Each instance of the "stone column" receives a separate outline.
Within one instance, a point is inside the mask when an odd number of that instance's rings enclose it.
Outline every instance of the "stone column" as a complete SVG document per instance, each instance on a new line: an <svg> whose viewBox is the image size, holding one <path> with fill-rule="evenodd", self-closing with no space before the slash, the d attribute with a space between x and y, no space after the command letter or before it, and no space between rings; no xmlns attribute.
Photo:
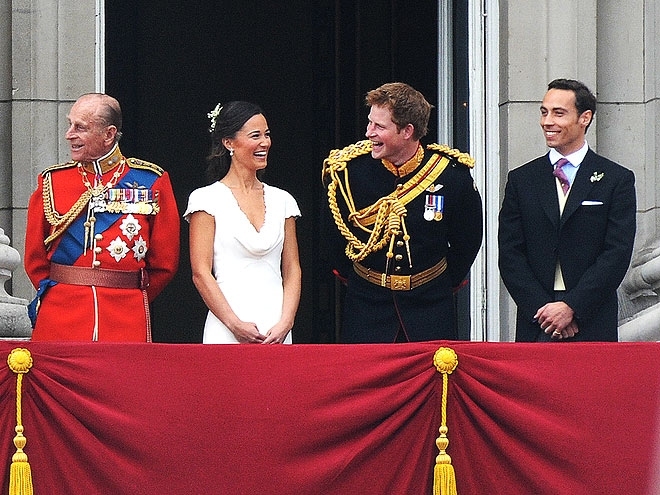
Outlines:
<svg viewBox="0 0 660 495"><path fill-rule="evenodd" d="M12 156L11 143L11 110L12 88L12 72L7 69L11 67L11 57L12 37L11 24L12 0L0 0L0 128L3 132L0 132L0 225L5 226L10 232L12 227L11 218L12 189L11 184L11 160Z"/></svg>
<svg viewBox="0 0 660 495"><path fill-rule="evenodd" d="M658 169L660 149L660 83L658 79L660 72L660 29L657 22L660 11L660 1L633 0L625 3L607 1L599 11L599 50L598 54L600 115L599 132L603 154L633 170L636 176L637 204L637 232L632 265L620 290L620 315L622 319L619 334L620 340L660 341L660 269L660 242L658 238L660 227L660 213L658 209Z"/></svg>
<svg viewBox="0 0 660 495"><path fill-rule="evenodd" d="M660 143L660 85L658 76L660 69L660 31L656 25L660 9L660 0L633 0L626 2L611 0L559 0L547 3L529 2L525 0L501 1L501 51L502 83L500 104L501 126L502 187L505 172L546 151L539 127L539 106L547 82L557 77L580 79L597 94L598 106L595 120L587 135L588 144L599 153L633 170L636 174L637 196L637 232L631 270L619 291L620 340L660 340L660 324L655 316L660 312L660 275L658 269L660 217L657 183ZM514 306L504 288L500 308L502 329L515 327Z"/></svg>
<svg viewBox="0 0 660 495"><path fill-rule="evenodd" d="M10 90L5 92L11 99L11 106L8 112L11 124L3 127L1 135L11 138L11 168L4 171L6 179L0 182L0 221L3 217L2 206L3 199L11 197L10 222L5 223L15 246L22 254L26 227L26 212L29 196L36 187L37 175L47 166L66 161L70 158L68 144L64 138L67 125L66 117L73 103L81 94L95 91L96 57L96 6L97 2L83 2L72 0L15 0L9 2L11 9L11 22L0 15L0 27L6 22L11 34L11 61L4 67L11 67ZM12 282L13 293L31 300L34 290L23 269L19 267L14 274ZM0 145L0 180L4 170ZM0 32L0 38L7 33L3 28ZM7 0L0 0L1 7ZM8 188L8 195L2 194Z"/></svg>
<svg viewBox="0 0 660 495"><path fill-rule="evenodd" d="M597 51L597 4L606 3L593 0L557 0L553 2L531 2L527 0L505 0L500 2L500 169L500 198L503 198L507 172L548 151L540 127L540 105L550 80L561 77L581 80L596 93ZM500 292L500 312L501 340L513 340L515 336L515 305L502 284ZM597 134L592 127L587 137L589 144L593 147L597 147Z"/></svg>

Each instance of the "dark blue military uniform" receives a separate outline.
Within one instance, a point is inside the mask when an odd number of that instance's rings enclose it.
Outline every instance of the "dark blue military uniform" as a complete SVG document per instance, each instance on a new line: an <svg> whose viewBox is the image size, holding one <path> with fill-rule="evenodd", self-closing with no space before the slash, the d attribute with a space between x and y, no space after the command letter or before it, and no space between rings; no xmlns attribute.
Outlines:
<svg viewBox="0 0 660 495"><path fill-rule="evenodd" d="M377 203L402 186L399 191L408 190L404 214L397 234L379 249L352 263L346 255L337 264L340 272L348 278L344 308L341 341L349 343L372 342L421 341L443 339L457 339L453 293L466 277L480 247L482 239L482 208L481 199L470 172L472 161L466 154L435 145L436 149L425 149L423 159L415 168L403 171L403 176L395 175L397 171L372 158L368 152L347 161L346 168L354 210L359 211ZM370 234L348 220L349 210L342 193L336 192L335 203L345 224L361 242L366 242ZM337 240L346 245L345 235ZM427 178L435 171L437 178ZM341 181L346 177L340 172Z"/></svg>

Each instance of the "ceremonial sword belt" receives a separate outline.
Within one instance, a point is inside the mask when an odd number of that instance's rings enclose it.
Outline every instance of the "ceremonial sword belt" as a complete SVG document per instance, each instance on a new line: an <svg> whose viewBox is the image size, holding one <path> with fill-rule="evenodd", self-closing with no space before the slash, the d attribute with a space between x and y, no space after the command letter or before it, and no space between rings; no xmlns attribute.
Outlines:
<svg viewBox="0 0 660 495"><path fill-rule="evenodd" d="M364 266L357 262L353 263L354 271L362 278L376 285L387 288L393 291L408 291L420 286L434 279L444 273L447 267L447 261L444 256L438 263L427 269L415 274L409 275L390 275L373 270Z"/></svg>
<svg viewBox="0 0 660 495"><path fill-rule="evenodd" d="M65 265L51 262L50 271L50 279L54 281L66 284L103 287L109 288L138 289L145 290L149 285L149 280L148 273L145 268L135 271L128 271L107 269L86 267Z"/></svg>

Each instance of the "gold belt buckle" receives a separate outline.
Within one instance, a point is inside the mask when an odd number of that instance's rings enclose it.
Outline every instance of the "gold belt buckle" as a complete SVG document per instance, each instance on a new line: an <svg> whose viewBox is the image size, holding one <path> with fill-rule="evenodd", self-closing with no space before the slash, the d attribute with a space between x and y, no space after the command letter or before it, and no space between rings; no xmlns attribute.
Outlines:
<svg viewBox="0 0 660 495"><path fill-rule="evenodd" d="M397 291L407 291L411 289L410 284L410 275L390 275L390 289Z"/></svg>

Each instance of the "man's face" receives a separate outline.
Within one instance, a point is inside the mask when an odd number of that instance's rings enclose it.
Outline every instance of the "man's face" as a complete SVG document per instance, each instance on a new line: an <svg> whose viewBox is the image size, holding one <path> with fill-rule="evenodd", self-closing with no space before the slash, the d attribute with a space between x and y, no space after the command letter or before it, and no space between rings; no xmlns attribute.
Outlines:
<svg viewBox="0 0 660 495"><path fill-rule="evenodd" d="M367 127L365 135L372 143L372 157L376 159L384 159L396 165L400 165L410 158L410 156L403 156L408 154L408 150L405 147L407 143L405 137L405 133L398 129L391 117L391 112L388 107L373 105L370 110Z"/></svg>
<svg viewBox="0 0 660 495"><path fill-rule="evenodd" d="M541 117L540 122L548 147L554 148L560 153L565 156L578 150L584 145L586 129L592 118L592 112L588 109L579 116L575 101L575 94L572 90L551 89L546 93L541 106Z"/></svg>
<svg viewBox="0 0 660 495"><path fill-rule="evenodd" d="M107 154L112 148L114 144L115 126L105 126L99 118L98 113L100 103L97 99L89 98L81 98L72 107L67 118L69 123L69 127L65 134L65 138L69 141L72 160L82 162L91 162Z"/></svg>

